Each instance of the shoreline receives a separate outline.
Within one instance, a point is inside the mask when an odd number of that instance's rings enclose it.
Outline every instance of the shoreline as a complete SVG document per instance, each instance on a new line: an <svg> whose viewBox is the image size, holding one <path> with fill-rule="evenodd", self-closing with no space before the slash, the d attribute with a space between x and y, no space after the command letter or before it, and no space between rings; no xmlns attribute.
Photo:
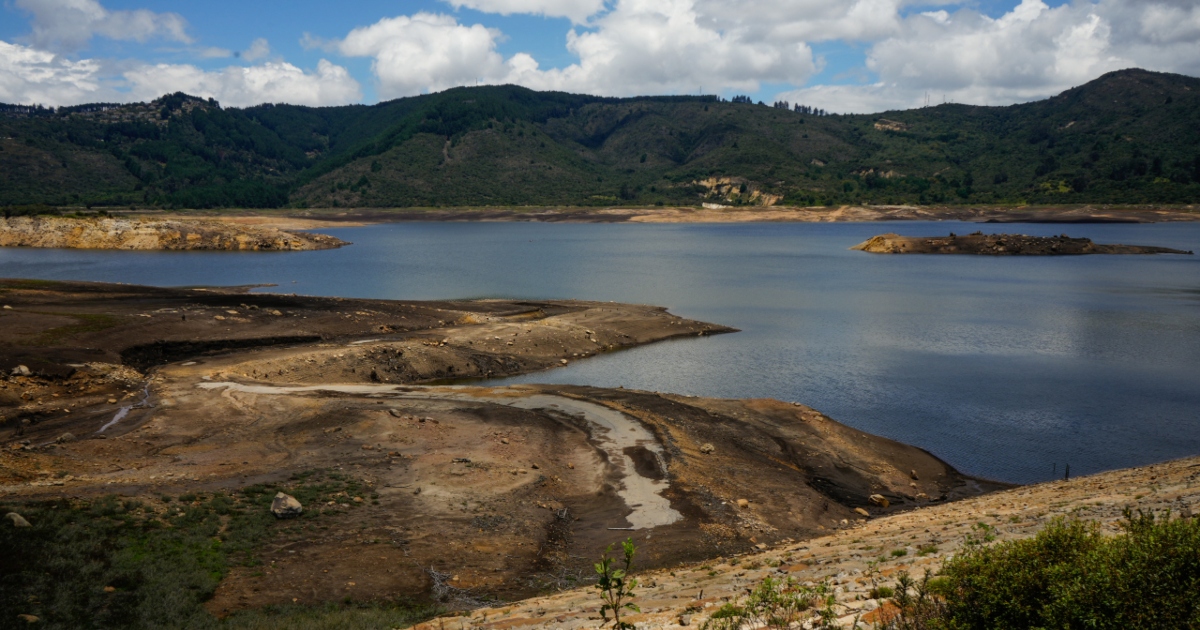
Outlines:
<svg viewBox="0 0 1200 630"><path fill-rule="evenodd" d="M819 535L873 518L1012 487L964 475L927 451L854 429L800 403L763 399L720 399L570 385L490 386L479 378L538 372L604 353L666 340L737 332L727 327L676 317L660 307L602 302L497 300L426 302L330 298L76 282L0 281L0 440L0 483L9 511L66 495L92 500L115 493L167 512L172 494L238 495L248 487L266 486L290 493L307 470L351 475L362 488L356 498L332 497L305 506L324 525L319 533L303 534L281 525L260 554L280 566L268 576L234 566L207 607L216 615L288 602L302 582L306 604L337 600L351 578L361 598L427 590L425 572L404 562L444 566L451 547L459 586L511 600L537 594L527 576L587 570L594 551L625 537L631 528L661 541L652 566L666 567ZM407 544L378 550L390 562L367 568L343 552L346 535L388 540L402 535Z"/></svg>

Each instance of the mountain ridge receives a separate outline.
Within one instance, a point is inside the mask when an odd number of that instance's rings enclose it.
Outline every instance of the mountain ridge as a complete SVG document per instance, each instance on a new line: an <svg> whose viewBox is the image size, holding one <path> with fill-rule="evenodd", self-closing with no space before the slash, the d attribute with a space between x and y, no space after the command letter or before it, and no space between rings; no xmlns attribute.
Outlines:
<svg viewBox="0 0 1200 630"><path fill-rule="evenodd" d="M723 101L714 96L602 97L530 90L515 86L465 87L380 103L320 108L287 105L223 108L214 100L173 93L150 103L85 105L55 109L0 104L0 205L127 206L176 208L387 207L656 204L679 205L755 205L1089 203L1191 203L1200 195L1200 78L1131 69L1114 72L1045 100L1000 107L953 104L865 115L817 115L779 106Z"/></svg>

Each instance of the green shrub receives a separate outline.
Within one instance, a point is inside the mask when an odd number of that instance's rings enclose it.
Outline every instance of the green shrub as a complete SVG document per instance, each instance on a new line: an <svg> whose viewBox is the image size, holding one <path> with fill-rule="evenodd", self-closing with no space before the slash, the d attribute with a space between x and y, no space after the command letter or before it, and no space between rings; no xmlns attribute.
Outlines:
<svg viewBox="0 0 1200 630"><path fill-rule="evenodd" d="M895 600L905 613L887 627L903 630L911 628L1084 628L1093 629L1168 628L1200 629L1200 519L1171 519L1169 513L1160 517L1140 512L1135 515L1127 511L1123 535L1103 537L1096 524L1062 519L1054 521L1031 539L986 545L976 540L945 565L939 577L914 586L905 577Z"/></svg>

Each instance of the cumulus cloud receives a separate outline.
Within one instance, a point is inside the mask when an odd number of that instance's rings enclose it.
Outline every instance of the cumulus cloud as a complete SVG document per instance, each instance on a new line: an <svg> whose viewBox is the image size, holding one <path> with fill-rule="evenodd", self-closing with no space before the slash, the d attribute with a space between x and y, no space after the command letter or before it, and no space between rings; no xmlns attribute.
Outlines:
<svg viewBox="0 0 1200 630"><path fill-rule="evenodd" d="M502 33L479 25L462 25L453 16L424 13L387 19L353 31L336 46L344 55L371 57L382 97L389 98L477 83L516 83L537 89L551 89L611 95L625 95L695 90L701 87L756 91L763 81L803 82L817 70L810 46L803 42L775 44L753 40L742 28L719 30L702 24L691 0L619 0L613 10L593 20L592 30L568 32L566 46L580 61L563 68L541 69L534 56L521 52L506 59L495 50Z"/></svg>
<svg viewBox="0 0 1200 630"><path fill-rule="evenodd" d="M1166 0L1077 2L1052 8L1040 0L1026 0L996 19L971 10L927 12L904 18L894 33L874 43L867 52L867 66L880 81L862 86L817 86L788 91L778 97L841 112L867 112L921 105L929 92L932 102L948 101L986 105L1008 104L1044 98L1098 77L1105 72L1132 67L1193 74L1200 72L1200 8L1190 1Z"/></svg>
<svg viewBox="0 0 1200 630"><path fill-rule="evenodd" d="M216 99L225 105L237 107L250 106L266 102L313 106L338 105L359 101L362 97L360 84L350 76L347 70L326 60L321 60L315 72L306 72L290 63L270 62L250 67L230 67L215 71L206 71L191 65L160 64L143 66L122 73L128 85L129 100L150 100L167 93L180 91L196 96Z"/></svg>
<svg viewBox="0 0 1200 630"><path fill-rule="evenodd" d="M111 11L105 8L96 0L15 0L16 7L30 14L32 21L31 41L38 48L74 51L83 47L96 35L118 40L143 42L153 38L159 38L188 43L192 41L186 32L186 22L182 16L174 13L157 13L147 10L129 10Z"/></svg>
<svg viewBox="0 0 1200 630"><path fill-rule="evenodd" d="M464 7L484 12L504 15L519 14L528 14L567 18L577 23L582 23L590 16L597 14L604 9L604 0L445 0L456 9Z"/></svg>
<svg viewBox="0 0 1200 630"><path fill-rule="evenodd" d="M267 57L271 51L269 43L265 38L259 38L254 40L248 49L240 53L240 57L248 61L255 61Z"/></svg>
<svg viewBox="0 0 1200 630"><path fill-rule="evenodd" d="M243 67L234 66L212 71L185 64L134 64L130 67L120 68L90 59L74 61L30 47L0 41L0 102L54 106L70 105L89 102L123 102L152 100L164 94L180 91L203 97L211 97L229 106L246 106L269 102L316 106L344 104L361 101L361 87L345 68L322 59L314 71L307 72L291 64L279 62Z"/></svg>
<svg viewBox="0 0 1200 630"><path fill-rule="evenodd" d="M72 61L59 58L54 54L15 44L0 41L0 102L25 105L39 104L51 106L82 103L93 99L94 95L101 92L102 86L98 78L101 69L100 64L92 60Z"/></svg>

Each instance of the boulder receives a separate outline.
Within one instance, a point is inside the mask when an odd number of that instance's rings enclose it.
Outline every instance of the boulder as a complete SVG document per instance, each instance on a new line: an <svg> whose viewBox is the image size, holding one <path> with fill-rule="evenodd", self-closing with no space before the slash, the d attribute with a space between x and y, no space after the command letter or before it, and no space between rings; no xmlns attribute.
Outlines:
<svg viewBox="0 0 1200 630"><path fill-rule="evenodd" d="M700 452L703 454L710 454L715 452L715 446L710 443L704 443L700 448Z"/></svg>
<svg viewBox="0 0 1200 630"><path fill-rule="evenodd" d="M885 508L889 507L890 503L886 498L878 494L870 495L869 500L872 504Z"/></svg>
<svg viewBox="0 0 1200 630"><path fill-rule="evenodd" d="M31 370L27 366L23 365L19 365L11 370L11 374L14 376L23 376L27 377L32 375Z"/></svg>
<svg viewBox="0 0 1200 630"><path fill-rule="evenodd" d="M301 504L298 500L291 496L282 492L278 492L273 501L271 507L271 511L277 518L282 519L293 518L297 517L303 512L303 508Z"/></svg>
<svg viewBox="0 0 1200 630"><path fill-rule="evenodd" d="M26 528L32 525L22 516L14 512L11 512L5 515L5 518L11 521L13 526L19 528Z"/></svg>

